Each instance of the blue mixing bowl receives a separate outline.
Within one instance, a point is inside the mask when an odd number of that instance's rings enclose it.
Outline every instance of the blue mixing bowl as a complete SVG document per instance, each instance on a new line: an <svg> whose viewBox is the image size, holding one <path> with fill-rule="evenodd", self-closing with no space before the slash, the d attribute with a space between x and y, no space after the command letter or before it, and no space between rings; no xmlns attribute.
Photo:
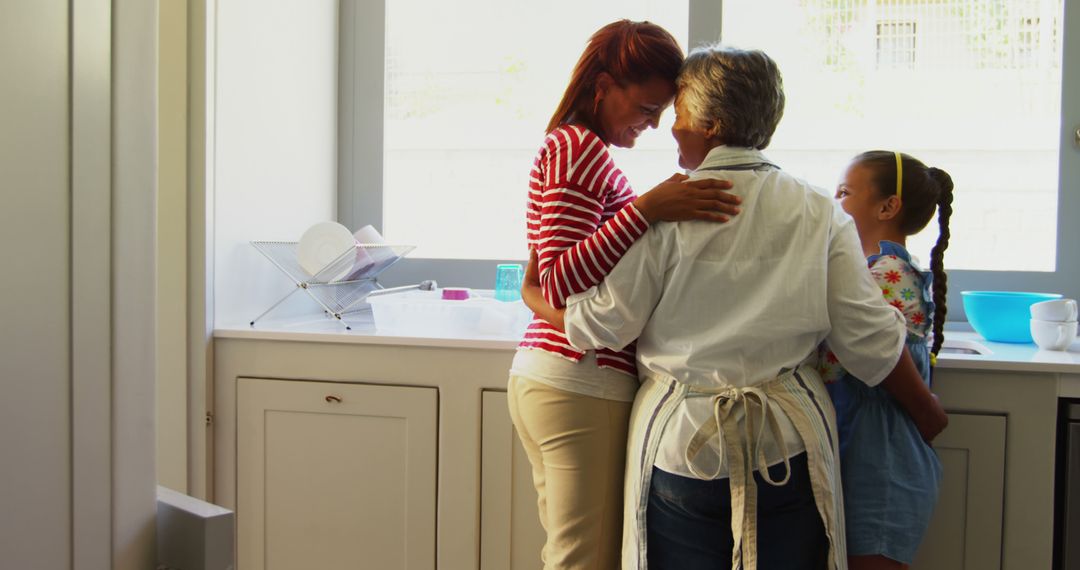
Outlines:
<svg viewBox="0 0 1080 570"><path fill-rule="evenodd" d="M976 332L989 341L1009 343L1029 343L1033 342L1030 330L1030 306L1037 302L1061 298L1061 294L995 291L962 291L963 306L968 320Z"/></svg>

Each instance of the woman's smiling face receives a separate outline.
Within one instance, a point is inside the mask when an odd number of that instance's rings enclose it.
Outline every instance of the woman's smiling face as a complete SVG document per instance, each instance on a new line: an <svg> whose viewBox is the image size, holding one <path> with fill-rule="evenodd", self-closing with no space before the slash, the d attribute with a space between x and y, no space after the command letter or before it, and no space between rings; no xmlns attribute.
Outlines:
<svg viewBox="0 0 1080 570"><path fill-rule="evenodd" d="M635 145L636 139L645 129L657 127L661 113L671 104L675 91L674 84L659 78L653 78L640 84L628 83L624 88L609 78L601 82L600 91L601 100L597 110L597 120L607 143L618 147L631 148Z"/></svg>

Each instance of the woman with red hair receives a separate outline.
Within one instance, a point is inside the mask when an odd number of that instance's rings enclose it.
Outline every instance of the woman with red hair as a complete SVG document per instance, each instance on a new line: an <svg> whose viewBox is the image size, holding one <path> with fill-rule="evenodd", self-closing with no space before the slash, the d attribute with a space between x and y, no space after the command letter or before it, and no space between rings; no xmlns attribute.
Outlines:
<svg viewBox="0 0 1080 570"><path fill-rule="evenodd" d="M537 259L544 298L555 307L564 307L568 297L597 285L654 221L707 220L722 222L738 212L738 199L723 191L731 184L715 179L689 182L679 173L638 198L608 152L609 145L631 148L642 131L657 127L661 113L672 103L684 54L672 36L656 24L623 20L604 26L591 37L550 123L531 172L527 216L527 234L530 253ZM583 351L572 348L562 331L538 317L530 325L514 359L508 385L509 412L532 465L541 522L548 536L542 555L545 568L607 570L618 567L622 522L622 490L629 412L638 388L634 349Z"/></svg>

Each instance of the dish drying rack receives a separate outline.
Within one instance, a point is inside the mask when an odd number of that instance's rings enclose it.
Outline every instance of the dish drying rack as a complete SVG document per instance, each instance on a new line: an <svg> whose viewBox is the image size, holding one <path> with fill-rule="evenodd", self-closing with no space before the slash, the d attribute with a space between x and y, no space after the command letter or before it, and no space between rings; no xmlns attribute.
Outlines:
<svg viewBox="0 0 1080 570"><path fill-rule="evenodd" d="M377 282L376 277L416 247L409 245L371 244L357 244L345 251L322 269L312 275L302 268L297 258L297 242L271 241L251 241L251 245L263 255L295 284L295 288L259 315L250 321L251 326L271 312L298 291L305 291L323 310L326 315L335 319L348 330L352 328L346 319L345 315L371 308L364 300L370 295L402 290L435 288L435 281L425 281L419 284L385 289Z"/></svg>

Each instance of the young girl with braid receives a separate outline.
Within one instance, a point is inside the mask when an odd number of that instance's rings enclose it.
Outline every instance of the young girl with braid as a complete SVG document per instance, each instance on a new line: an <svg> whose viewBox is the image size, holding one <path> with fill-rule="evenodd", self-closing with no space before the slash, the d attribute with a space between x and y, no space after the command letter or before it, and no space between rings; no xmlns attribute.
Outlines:
<svg viewBox="0 0 1080 570"><path fill-rule="evenodd" d="M849 563L853 570L906 568L913 560L924 535L937 499L942 466L933 450L922 439L912 420L882 388L868 386L844 371L828 348L823 346L820 369L836 408L840 449ZM906 344L925 382L929 385L935 357L942 344L945 315L946 277L943 267L943 254L948 245L953 183L946 171L928 167L913 157L898 152L872 151L855 156L834 196L854 221L870 270L888 302L903 313L907 326ZM937 210L940 236L931 252L930 273L920 269L905 247L906 237L922 231Z"/></svg>

